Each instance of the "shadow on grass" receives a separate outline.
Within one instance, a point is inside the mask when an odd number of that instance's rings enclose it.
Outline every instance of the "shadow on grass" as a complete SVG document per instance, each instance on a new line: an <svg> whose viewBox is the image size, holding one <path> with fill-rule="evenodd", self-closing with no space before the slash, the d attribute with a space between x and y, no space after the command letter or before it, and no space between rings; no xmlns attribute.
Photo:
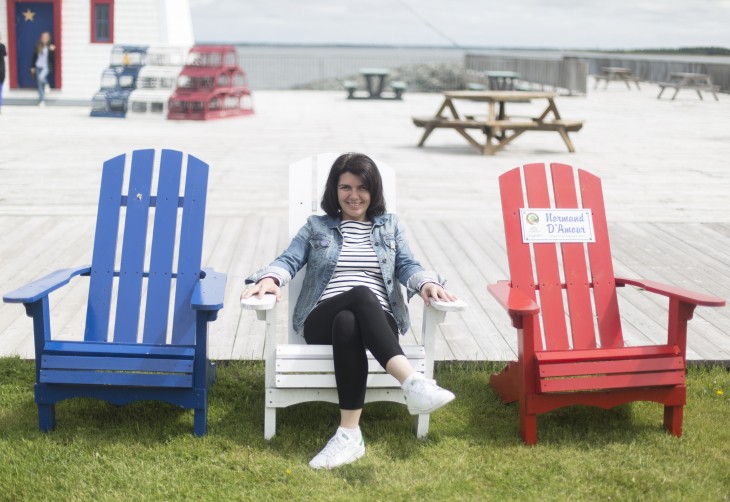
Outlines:
<svg viewBox="0 0 730 502"><path fill-rule="evenodd" d="M438 373L440 383L457 391L457 399L453 404L453 417L459 424L459 428L448 433L468 437L473 444L502 447L523 446L519 431L519 411L517 403L504 404L488 384L489 375L501 371L505 365L500 363L454 363L441 363ZM584 449L590 449L612 444L631 444L648 433L662 433L663 406L652 402L647 414L648 419L637 420L631 404L622 405L608 410L585 406L572 406L558 409L538 416L538 445Z"/></svg>

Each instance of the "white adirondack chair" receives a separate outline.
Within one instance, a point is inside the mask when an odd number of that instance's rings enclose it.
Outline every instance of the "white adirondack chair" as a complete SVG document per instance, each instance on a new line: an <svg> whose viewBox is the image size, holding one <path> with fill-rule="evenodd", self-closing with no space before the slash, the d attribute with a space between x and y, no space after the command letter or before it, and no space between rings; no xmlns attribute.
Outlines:
<svg viewBox="0 0 730 502"><path fill-rule="evenodd" d="M255 297L241 301L242 308L256 311L259 319L266 321L265 340L265 417L264 436L269 440L276 434L276 409L304 402L315 401L338 403L331 345L307 345L301 333L294 332L289 322L288 344L278 344L276 333L276 304L274 295L267 294L260 300ZM338 154L325 153L306 158L291 165L289 172L289 236L293 237L311 214L324 214L320 207L320 200L329 171ZM438 324L444 322L446 311L459 311L466 308L466 302L459 300L453 302L442 302L432 301L430 307L425 307L420 345L402 345L405 354L415 369L429 378L433 377L436 330ZM365 402L390 401L405 404L404 396L398 381L387 373L368 351L369 369ZM396 207L395 174L391 168L384 163L376 161L383 180L384 190L388 211L394 212ZM300 292L306 266L288 284L288 310L290 320ZM418 438L424 438L428 433L429 415L418 415L416 430Z"/></svg>

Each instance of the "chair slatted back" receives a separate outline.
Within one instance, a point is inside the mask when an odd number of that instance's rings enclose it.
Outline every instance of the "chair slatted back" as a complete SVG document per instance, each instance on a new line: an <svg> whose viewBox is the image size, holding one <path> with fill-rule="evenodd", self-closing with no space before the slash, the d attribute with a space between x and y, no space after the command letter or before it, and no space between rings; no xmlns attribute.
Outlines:
<svg viewBox="0 0 730 502"><path fill-rule="evenodd" d="M499 179L510 274L512 287L521 289L541 305L541 322L536 323L535 350L587 349L598 347L623 347L623 342L600 178L585 171L577 169L578 187L573 167L555 163L546 168L545 164L529 164L504 173ZM595 242L523 243L520 208L578 208L591 209ZM566 323L566 305L569 319ZM594 319L598 329L597 340Z"/></svg>
<svg viewBox="0 0 730 502"><path fill-rule="evenodd" d="M334 153L323 153L302 159L290 165L289 172L289 208L288 231L289 239L293 238L306 221L309 216L317 214L324 214L320 206L322 196L330 170L334 162L340 154ZM384 194L388 212L396 212L395 174L392 168L384 163L374 159L382 178ZM306 265L293 279L288 287L288 307L289 319L293 318L294 308L302 287L302 283L306 268ZM305 343L303 337L295 332L290 321L289 326L289 343Z"/></svg>
<svg viewBox="0 0 730 502"><path fill-rule="evenodd" d="M127 194L122 193L127 155L120 155L104 163L94 244L85 334L84 340L121 343L138 343L141 322L143 292L146 285L146 297L141 342L153 344L167 344L171 293L174 292L171 344L194 345L195 315L190 306L193 290L200 277L208 172L208 165L189 154L186 164L180 151L164 150L160 152L156 194L152 195L155 167L156 150L137 150L132 153ZM118 275L117 298L113 331L109 327L115 279ZM119 231L122 213L124 217L119 270L115 270ZM149 270L144 270L149 238L151 242L149 254ZM184 196L180 196L181 179L185 174ZM181 211L180 236L177 235L178 215ZM151 233L147 229L152 211L153 213ZM174 262L176 242L178 251L176 266Z"/></svg>

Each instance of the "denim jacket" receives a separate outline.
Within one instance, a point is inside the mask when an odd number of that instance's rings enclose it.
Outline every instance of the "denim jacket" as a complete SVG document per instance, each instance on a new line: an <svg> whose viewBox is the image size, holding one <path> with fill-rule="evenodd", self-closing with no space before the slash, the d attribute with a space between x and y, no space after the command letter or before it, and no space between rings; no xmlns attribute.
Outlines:
<svg viewBox="0 0 730 502"><path fill-rule="evenodd" d="M340 219L327 216L311 216L293 239L288 248L268 266L256 272L246 279L246 284L254 283L270 273L282 278L281 286L286 285L303 266L307 266L301 291L295 307L292 321L295 332L300 332L307 317L314 308L334 273L343 244L343 236L339 228ZM397 282L406 287L409 300L418 293L418 286L425 282L436 282L443 285L444 281L437 273L425 270L414 257L405 238L405 234L395 214L388 213L373 218L370 240L379 262L391 308L401 335L408 331L410 324L407 306Z"/></svg>

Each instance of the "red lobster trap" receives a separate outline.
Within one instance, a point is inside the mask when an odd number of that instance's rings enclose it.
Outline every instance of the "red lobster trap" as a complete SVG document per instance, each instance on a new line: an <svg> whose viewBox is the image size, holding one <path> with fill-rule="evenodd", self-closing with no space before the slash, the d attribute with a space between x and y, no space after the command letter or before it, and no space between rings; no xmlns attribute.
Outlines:
<svg viewBox="0 0 730 502"><path fill-rule="evenodd" d="M168 101L168 120L205 120L253 114L252 98L245 73L238 64L238 56L234 46L197 45L191 49L185 66L177 79L177 88Z"/></svg>

